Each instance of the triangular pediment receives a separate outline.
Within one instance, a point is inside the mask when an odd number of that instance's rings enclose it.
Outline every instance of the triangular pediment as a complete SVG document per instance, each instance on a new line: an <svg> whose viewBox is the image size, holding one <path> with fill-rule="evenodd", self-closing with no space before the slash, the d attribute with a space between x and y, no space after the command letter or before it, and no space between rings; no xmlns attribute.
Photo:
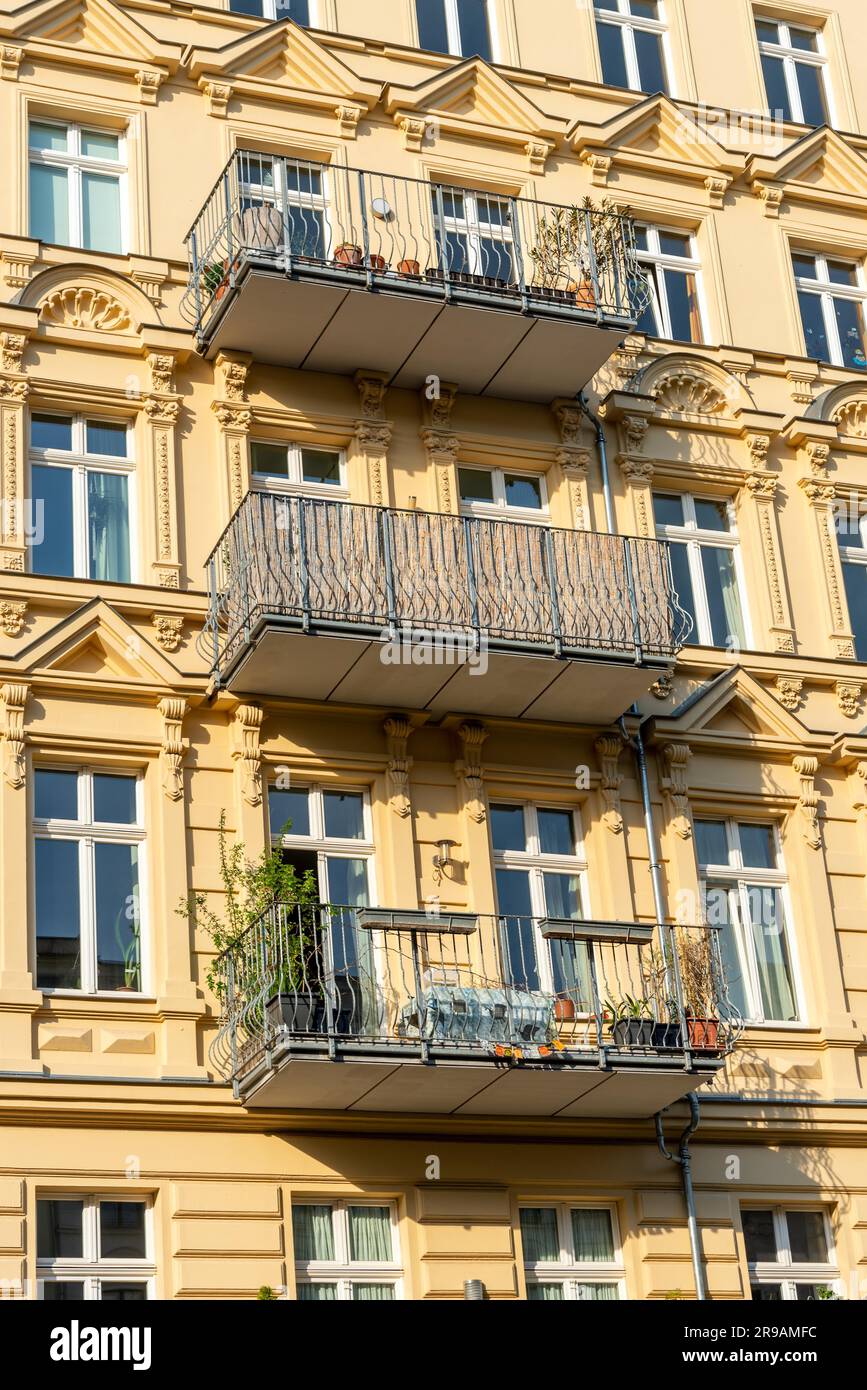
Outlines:
<svg viewBox="0 0 867 1390"><path fill-rule="evenodd" d="M658 95L647 99L599 126L578 122L570 133L573 146L580 155L607 157L614 164L648 168L661 167L668 173L678 174L682 177L703 178L715 174L732 178L744 170L745 158L725 149L715 137L665 95Z"/></svg>
<svg viewBox="0 0 867 1390"><path fill-rule="evenodd" d="M772 692L741 667L735 667L695 690L671 715L653 720L656 739L680 737L691 743L735 743L740 746L806 748L826 745L827 739L810 731L796 716L784 708Z"/></svg>
<svg viewBox="0 0 867 1390"><path fill-rule="evenodd" d="M35 0L4 16L0 16L0 35L23 40L36 40L42 44L69 47L93 54L176 68L182 46L163 43L111 0Z"/></svg>
<svg viewBox="0 0 867 1390"><path fill-rule="evenodd" d="M370 109L377 101L382 85L361 78L306 30L289 20L250 33L220 48L194 48L189 55L187 66L194 80L212 77L235 86L260 90L260 94L267 95L267 88L273 88L275 96L288 97L297 103L318 106L343 101L352 101Z"/></svg>
<svg viewBox="0 0 867 1390"><path fill-rule="evenodd" d="M545 139L556 139L565 133L566 121L545 114L512 83L484 60L476 58L468 60L437 74L412 88L389 83L384 96L385 109L391 114L408 113L436 118L448 128L459 129L462 125L491 127L523 137L532 136Z"/></svg>
<svg viewBox="0 0 867 1390"><path fill-rule="evenodd" d="M87 680L111 680L120 684L166 687L178 684L178 672L172 663L104 600L96 599L84 606L18 653L17 663L22 674L54 674Z"/></svg>
<svg viewBox="0 0 867 1390"><path fill-rule="evenodd" d="M755 183L780 187L788 198L800 198L807 201L830 198L848 203L854 202L859 205L867 198L867 159L853 144L830 128L823 127L802 138L774 158L758 157L751 159L749 167L750 178Z"/></svg>

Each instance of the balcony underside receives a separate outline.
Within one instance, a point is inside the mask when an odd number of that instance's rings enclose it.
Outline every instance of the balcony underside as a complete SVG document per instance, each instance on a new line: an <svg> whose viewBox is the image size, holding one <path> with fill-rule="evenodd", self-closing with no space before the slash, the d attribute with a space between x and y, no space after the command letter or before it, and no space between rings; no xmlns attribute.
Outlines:
<svg viewBox="0 0 867 1390"><path fill-rule="evenodd" d="M610 1118L648 1118L712 1078L723 1064L719 1058L696 1059L693 1072L684 1067L682 1055L668 1060L655 1056L640 1060L632 1057L621 1067L612 1057L610 1070L600 1068L595 1052L582 1063L560 1061L548 1064L526 1062L516 1065L488 1060L410 1060L400 1056L361 1059L345 1053L340 1061L284 1049L278 1041L273 1048L270 1069L263 1064L247 1074L240 1085L240 1096L246 1108L293 1109L361 1113L405 1113L573 1119Z"/></svg>
<svg viewBox="0 0 867 1390"><path fill-rule="evenodd" d="M369 288L365 271L341 270L302 277L248 257L238 271L235 287L228 287L203 330L203 346L209 358L224 350L250 352L257 361L325 373L352 374L361 366L386 373L394 386L416 390L432 375L459 383L463 393L541 402L577 393L609 358L633 324L628 319L599 322L594 311L557 310L556 305L530 299L526 309L520 292L506 288L477 294L467 287L455 288L450 302L445 299L442 284L430 285L385 272L372 276Z"/></svg>
<svg viewBox="0 0 867 1390"><path fill-rule="evenodd" d="M471 662L432 664L388 664L389 646L382 638L304 633L287 626L281 619L264 617L253 630L250 642L221 673L221 683L232 692L334 703L414 708L438 715L457 713L480 716L605 725L619 718L672 664L665 660L637 664L632 654L619 660L608 656L583 655L576 659L491 649L482 655L488 666L484 672Z"/></svg>

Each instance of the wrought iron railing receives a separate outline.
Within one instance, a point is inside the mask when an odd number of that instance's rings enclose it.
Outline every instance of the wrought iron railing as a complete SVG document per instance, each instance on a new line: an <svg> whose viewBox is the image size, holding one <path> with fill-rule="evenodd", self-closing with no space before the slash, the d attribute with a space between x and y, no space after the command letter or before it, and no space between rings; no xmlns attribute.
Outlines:
<svg viewBox="0 0 867 1390"><path fill-rule="evenodd" d="M734 1046L742 1023L728 997L717 929L443 913L279 904L271 908L214 961L210 981L222 1009L210 1056L217 1073L236 1083L272 1064L277 1050L380 1052L426 1061L455 1056L604 1064L659 1057L690 1069L723 1056ZM697 992L685 995L685 982Z"/></svg>
<svg viewBox="0 0 867 1390"><path fill-rule="evenodd" d="M387 174L239 150L230 157L188 235L189 279L183 302L185 315L202 335L248 264L273 267L289 274L408 294L507 307L570 319L609 321L626 330L636 322L650 294L646 277L637 259L632 221L616 212L538 202Z"/></svg>
<svg viewBox="0 0 867 1390"><path fill-rule="evenodd" d="M676 600L667 545L656 540L418 511L388 509L325 499L252 492L246 496L208 560L210 608L200 650L219 676L252 638L259 620L275 616L306 631L336 631L383 638L433 633L449 635L470 654L481 647L574 657L602 654L636 660L673 658L688 633L690 620Z"/></svg>

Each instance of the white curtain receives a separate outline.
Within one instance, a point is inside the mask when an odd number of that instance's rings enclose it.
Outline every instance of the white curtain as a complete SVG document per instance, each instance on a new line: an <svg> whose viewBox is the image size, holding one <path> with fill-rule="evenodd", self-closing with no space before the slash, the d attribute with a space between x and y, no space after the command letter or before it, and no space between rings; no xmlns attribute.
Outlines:
<svg viewBox="0 0 867 1390"><path fill-rule="evenodd" d="M295 1257L296 1261L333 1261L335 1257L334 1248L332 1210L330 1206L310 1205L305 1204L293 1207L293 1228Z"/></svg>
<svg viewBox="0 0 867 1390"><path fill-rule="evenodd" d="M544 1262L557 1262L560 1258L560 1249L556 1211L552 1208L524 1208L520 1213L522 1237L525 1262L529 1264Z"/></svg>
<svg viewBox="0 0 867 1390"><path fill-rule="evenodd" d="M610 1213L606 1210L583 1209L571 1211L574 1246L574 1256L576 1263L593 1262L610 1262L614 1260L613 1237Z"/></svg>
<svg viewBox="0 0 867 1390"><path fill-rule="evenodd" d="M393 1301L395 1297L394 1285L388 1284L353 1284L352 1289L352 1297L354 1301Z"/></svg>
<svg viewBox="0 0 867 1390"><path fill-rule="evenodd" d="M355 1261L367 1264L389 1262L393 1259L390 1214L388 1207L349 1207L350 1258Z"/></svg>

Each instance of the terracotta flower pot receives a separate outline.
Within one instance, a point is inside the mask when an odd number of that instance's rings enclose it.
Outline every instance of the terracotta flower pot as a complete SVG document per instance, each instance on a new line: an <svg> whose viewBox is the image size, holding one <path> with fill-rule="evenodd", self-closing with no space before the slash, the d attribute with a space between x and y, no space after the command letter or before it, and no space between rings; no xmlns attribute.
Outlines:
<svg viewBox="0 0 867 1390"><path fill-rule="evenodd" d="M345 243L337 247L334 256L336 263L346 266L360 266L362 263L362 252L361 248L355 245Z"/></svg>
<svg viewBox="0 0 867 1390"><path fill-rule="evenodd" d="M554 1020L561 1023L574 1022L576 1015L576 1008L574 1000L567 998L557 999L554 1006Z"/></svg>
<svg viewBox="0 0 867 1390"><path fill-rule="evenodd" d="M371 253L368 258L368 266L372 270L381 272L387 270L387 260L381 255Z"/></svg>
<svg viewBox="0 0 867 1390"><path fill-rule="evenodd" d="M417 260L405 259L399 262L397 268L400 274L411 276L420 276L420 265Z"/></svg>
<svg viewBox="0 0 867 1390"><path fill-rule="evenodd" d="M719 1051L719 1021L715 1019L689 1017L687 1021L689 1042L691 1047L697 1050Z"/></svg>

